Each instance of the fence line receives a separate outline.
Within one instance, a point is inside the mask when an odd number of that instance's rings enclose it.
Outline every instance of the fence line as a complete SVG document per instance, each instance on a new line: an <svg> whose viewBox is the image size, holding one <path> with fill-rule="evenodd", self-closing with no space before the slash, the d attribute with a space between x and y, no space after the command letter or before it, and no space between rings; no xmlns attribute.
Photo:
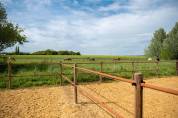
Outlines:
<svg viewBox="0 0 178 118"><path fill-rule="evenodd" d="M73 66L65 64L61 64L63 63L60 64L66 67L73 68L75 70L77 69L79 71L83 71L88 73L95 74L100 76L109 78L110 79L117 80L125 82L130 83L135 86L135 118L142 118L143 110L143 88L147 88L163 92L175 95L178 95L178 90L168 88L155 85L151 84L148 84L143 81L143 75L140 73L135 73L134 76L134 80L130 80L123 78L111 75L106 73L100 72L93 70L80 67ZM115 115L115 117L117 117L117 113L113 112L112 111L111 109L106 107L106 106L102 104L101 107L105 107L102 109L105 109L112 114L114 113ZM103 103L101 102L96 99L91 97L90 94L87 94L87 98L88 96L95 104L96 102ZM74 84L75 86L73 87L78 87L76 86L78 85ZM76 96L75 99L77 99L78 100ZM73 81L69 82L72 83L72 82ZM75 96L77 95L75 94L74 94ZM123 116L118 116L121 117Z"/></svg>
<svg viewBox="0 0 178 118"><path fill-rule="evenodd" d="M63 62L63 64L75 64L73 63L78 64L100 64L102 62L104 64L113 64L116 63L114 64L121 63L159 63L156 61L114 61L116 62L112 61L113 62L109 61L109 62L100 61L98 62ZM60 64L61 62L62 61L58 62L36 62L22 63L16 63L17 65L20 64L18 65L25 64L27 65L40 64L38 65L43 64L47 64L45 65L51 64L49 65L56 64ZM165 61L161 61L159 62L163 62Z"/></svg>
<svg viewBox="0 0 178 118"><path fill-rule="evenodd" d="M111 75L106 73L100 72L94 70L78 67L75 68L81 71L84 71L85 72L94 74L104 76L102 77L107 77L114 80L117 80L133 84L135 84L135 81L133 80L131 80L115 76ZM145 83L146 82L142 82L141 85L142 86L146 88L148 88L164 92L172 94L178 95L178 90L171 89L167 88L154 85ZM64 64L62 64L62 65L73 68L73 66Z"/></svg>
<svg viewBox="0 0 178 118"><path fill-rule="evenodd" d="M77 85L76 83L72 81L66 76L62 75L62 77L70 83L74 88L74 99L75 103L78 103L78 98L77 94L79 92L84 96L91 100L92 101L97 105L107 112L108 113L113 117L119 118L123 118L123 117L111 108L106 104L103 102L102 102L98 99L87 92L82 90L82 88L78 86ZM78 89L76 89L77 87ZM78 92L76 91L78 90Z"/></svg>
<svg viewBox="0 0 178 118"><path fill-rule="evenodd" d="M106 77L111 78L116 80L119 78L117 77L112 75L112 76L108 74L107 75L105 71L103 71L103 64L105 64L112 63L113 65L113 63L113 62L103 62L97 63L99 62L95 63L97 62L93 63L76 63L77 65L80 64L100 64L100 72L87 69L83 68L76 67L76 69L80 69L82 72L89 73L94 73L99 75L100 77L100 81L102 81L102 77ZM7 60L8 70L8 76L7 76L8 78L7 83L8 81L7 86L9 88L11 88L11 85L12 77L20 77L35 76L54 76L51 74L45 74L39 75L41 74L35 75L36 74L30 75L12 75L12 66L13 62L12 64L10 57L8 61ZM144 61L120 61L116 62L117 63L131 63L133 68L131 71L123 70L125 71L119 71L122 72L131 72L133 73L137 71L155 71L151 69L141 70L135 70L134 65L134 63L156 63L157 65L156 71L157 69L157 75L159 70L158 64L160 64L156 61L152 61L148 62ZM63 69L61 63L62 63L65 67L66 66L70 67L72 63L65 63L60 62L60 63L42 63L45 64L59 64L60 66L61 71ZM178 61L176 61L176 72L178 76ZM129 81L129 83L132 83L132 81L123 79L125 81ZM147 87L150 85L144 84L145 85L142 84L143 86ZM109 73L115 73L113 72L106 72ZM60 83L62 83L62 80L60 80ZM61 75L62 73L63 72L59 73ZM101 73L104 72L104 75ZM121 79L123 78L118 77ZM114 63L114 65L115 63L114 61Z"/></svg>
<svg viewBox="0 0 178 118"><path fill-rule="evenodd" d="M107 64L124 63L131 63L132 65L132 70L128 71L129 70L119 71L120 72L130 72L135 73L137 71L153 71L157 70L157 75L159 75L159 64L158 66L159 62L157 61L115 61L114 63L112 62L101 62L87 63L89 62L85 63L76 63L77 65L82 64L100 64L100 72L102 72L107 73L104 71L103 70L103 64ZM7 61L8 69L8 76L7 76L8 78L6 84L7 82L7 87L10 88L11 88L11 85L12 77L20 77L37 76L53 76L52 74L48 74L40 75L41 74L35 75L36 74L30 75L12 75L12 70L13 62L12 64L11 59L10 57ZM137 63L155 63L157 64L157 68L153 70L152 69L140 70L136 70L134 64ZM43 64L59 64L60 66L61 71L63 69L61 63L63 64L64 66L68 66L69 67L73 64L75 63L65 63L64 61L64 63L60 62L60 63L40 63ZM118 77L114 76L116 77L110 76L109 74L105 74L103 75L99 75L100 79L100 83L102 81L102 77L106 77L114 79L118 79ZM93 71L85 69L86 68L82 68L76 67L77 69L81 69L81 71L86 73L90 72L93 73L93 72ZM176 72L178 76L178 61L176 61ZM100 73L96 71L97 72L94 72L96 74L102 74ZM116 72L106 72L108 73L114 73ZM60 81L61 85L62 83L62 78ZM63 74L61 73L63 72L59 73L59 75ZM145 85L143 86L147 87L149 86ZM35 63L30 63L33 64L37 64ZM131 80L130 83L132 83ZM125 80L128 81L130 80Z"/></svg>
<svg viewBox="0 0 178 118"><path fill-rule="evenodd" d="M60 73L57 74L61 76L60 83L61 86L63 83L63 79L67 80L74 88L74 98L75 103L78 103L78 92L79 90L82 95L82 92L85 97L86 96L94 102L99 102L101 107L106 110L113 116L113 115L116 117L123 117L121 116L110 108L105 104L102 102L101 102L95 97L89 94L85 94L83 93L81 87L78 91L77 75L78 71L82 71L83 72L92 74L99 75L100 79L100 81L102 81L102 77L107 77L105 78L116 80L125 82L130 83L135 86L135 118L142 118L143 102L143 88L147 88L163 92L168 93L175 95L178 95L178 90L162 87L143 82L143 75L140 73L138 73L134 74L134 80L131 80L116 76L108 74L103 72L103 64L107 64L105 63L94 63L96 64L100 64L100 71L97 71L85 68L79 67L78 68L77 64L87 64L85 63L79 63L73 64L75 63L65 63L59 62L61 63L52 63L53 64L59 64L60 68ZM11 88L12 72L12 64L9 60L8 63L8 84L8 88ZM68 67L73 69L73 81L71 80L63 73L64 67ZM142 62L131 62L132 64L133 70L132 72L134 73L136 71L134 67L134 63L144 63ZM176 72L178 72L178 61L176 61ZM129 62L121 62L120 60L120 63L131 63ZM155 68L158 70L159 70L159 68ZM158 65L158 62L155 63ZM47 64L51 64L51 63L47 63ZM71 65L72 64L74 65Z"/></svg>
<svg viewBox="0 0 178 118"><path fill-rule="evenodd" d="M103 102L102 102L98 99L87 92L86 91L82 91L81 87L79 90L79 91L82 95L88 98L92 101L97 105L98 105L107 112L113 117L119 118L123 118L123 116L122 116L111 108L106 104Z"/></svg>

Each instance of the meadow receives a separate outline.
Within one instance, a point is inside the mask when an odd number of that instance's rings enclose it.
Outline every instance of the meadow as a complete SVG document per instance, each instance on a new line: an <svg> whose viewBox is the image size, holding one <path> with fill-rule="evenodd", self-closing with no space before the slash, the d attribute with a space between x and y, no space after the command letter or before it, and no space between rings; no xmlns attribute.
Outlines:
<svg viewBox="0 0 178 118"><path fill-rule="evenodd" d="M151 78L157 76L161 77L166 76L172 76L176 74L175 65L175 61L173 60L165 61L161 61L158 63L134 63L134 67L133 68L133 63L125 63L128 62L139 62L144 61L149 62L146 57L142 56L116 56L94 55L81 55L83 56L75 55L70 55L72 56L66 55L9 55L14 58L15 58L15 61L12 61L12 88L16 88L36 86L47 85L59 85L60 81L60 77L59 75L60 71L60 67L59 63L61 62L66 63L94 63L92 64L77 64L77 66L82 67L88 68L94 70L100 71L100 62L103 62L103 67L102 71L110 74L120 76L125 78L130 79L132 78L133 72L142 72L144 76L145 79ZM0 58L1 63L0 74L0 88L6 88L8 70L6 60L7 62L6 57L8 57L9 56L5 56ZM99 76L80 72L78 72L78 76L77 81L81 83L90 82L96 82L99 80ZM73 73L71 68L63 68L63 73L71 79L72 79L72 75ZM107 78L103 78L104 83L105 82L111 82ZM119 59L117 58L121 59L115 61L112 59ZM67 84L67 81L64 81L64 84ZM118 62L122 62L123 63L118 63ZM112 62L114 63L109 63ZM49 64L52 63L54 64Z"/></svg>

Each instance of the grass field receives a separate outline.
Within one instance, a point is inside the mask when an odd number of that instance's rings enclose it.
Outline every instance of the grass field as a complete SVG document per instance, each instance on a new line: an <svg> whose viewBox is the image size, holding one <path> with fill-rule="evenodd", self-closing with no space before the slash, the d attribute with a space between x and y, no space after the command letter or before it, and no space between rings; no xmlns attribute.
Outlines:
<svg viewBox="0 0 178 118"><path fill-rule="evenodd" d="M13 57L17 60L13 63L23 63L40 62L57 62L62 61L66 58L73 58L72 61L73 62L81 61L83 62L87 61L88 62L87 58L95 58L95 61L109 61L114 58L121 58L123 60L144 60L148 59L144 56L118 56L102 55L8 55L10 56L6 55L8 56L4 56L0 58L1 63L3 61L3 57Z"/></svg>
<svg viewBox="0 0 178 118"><path fill-rule="evenodd" d="M67 63L70 62L75 63L80 62L87 62L91 63L96 62L109 62L113 61L113 58L120 58L122 62L123 61L129 60L130 61L147 61L147 58L143 56L113 56L91 55L73 56L63 55L12 55L10 56L15 58L15 60L12 65L12 75L17 77L13 77L12 82L12 88L27 87L33 86L48 85L56 85L60 83L60 78L59 76L60 68L58 64L50 65L52 64L45 64L47 63L54 62L58 62L62 61ZM165 62L161 62L157 65L156 63L136 63L134 64L134 68L135 72L141 72L143 73L145 78L157 76L171 76L176 74L175 66L175 62L173 61L167 61ZM133 73L132 72L133 68L132 63L118 63L114 64L103 64L103 72L109 73L115 75L121 76L129 79L131 78ZM7 74L7 64L3 62L4 58L1 58L2 66L1 64L0 73L0 88L5 88L6 86ZM77 77L78 82L89 82L98 81L99 79L100 78L96 75L88 74L79 72L78 79ZM100 64L79 64L78 66L100 71ZM64 68L64 73L67 74L72 80L72 69L68 68ZM64 61L65 58L72 58L72 60L68 61ZM95 58L95 60L93 61L86 59L89 58ZM54 76L40 76L43 75L52 75ZM108 79L104 78L104 82ZM64 83L67 84L66 80ZM37 64L32 64L34 63L39 63ZM153 71L148 71L148 70L152 70Z"/></svg>

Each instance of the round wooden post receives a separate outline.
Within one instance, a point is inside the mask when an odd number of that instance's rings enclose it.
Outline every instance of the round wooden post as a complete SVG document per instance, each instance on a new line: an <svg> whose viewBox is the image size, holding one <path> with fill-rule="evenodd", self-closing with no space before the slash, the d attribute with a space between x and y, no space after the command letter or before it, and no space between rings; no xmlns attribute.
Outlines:
<svg viewBox="0 0 178 118"><path fill-rule="evenodd" d="M132 78L134 78L135 68L134 62L132 62Z"/></svg>
<svg viewBox="0 0 178 118"><path fill-rule="evenodd" d="M136 85L135 86L135 118L142 118L143 108L143 86L142 88L141 84L143 81L143 75L140 73L135 73L134 76L134 80Z"/></svg>
<svg viewBox="0 0 178 118"><path fill-rule="evenodd" d="M100 72L103 72L103 62L101 62L100 65ZM100 80L98 81L102 82L102 76L100 74L99 78L100 76Z"/></svg>
<svg viewBox="0 0 178 118"><path fill-rule="evenodd" d="M7 85L9 89L11 88L11 84L12 74L12 70L11 61L11 57L9 57L7 61L8 67L8 84Z"/></svg>
<svg viewBox="0 0 178 118"><path fill-rule="evenodd" d="M62 78L63 73L63 69L62 62L60 62L60 84L62 87L63 81L63 76Z"/></svg>
<svg viewBox="0 0 178 118"><path fill-rule="evenodd" d="M74 94L75 104L79 103L78 102L77 93L77 77L76 64L74 64L73 69L73 75L74 73L73 77L74 81L73 79L74 83Z"/></svg>

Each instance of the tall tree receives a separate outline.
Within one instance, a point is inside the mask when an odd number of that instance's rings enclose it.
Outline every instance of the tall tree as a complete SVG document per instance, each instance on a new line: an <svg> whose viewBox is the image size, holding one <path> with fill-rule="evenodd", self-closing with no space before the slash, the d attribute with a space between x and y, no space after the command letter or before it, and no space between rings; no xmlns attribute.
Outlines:
<svg viewBox="0 0 178 118"><path fill-rule="evenodd" d="M173 28L169 33L163 45L163 49L162 54L163 57L169 59L178 59L178 21Z"/></svg>
<svg viewBox="0 0 178 118"><path fill-rule="evenodd" d="M161 29L156 30L153 35L153 37L151 41L151 42L148 47L145 51L145 53L146 55L158 58L160 58L161 54L162 46L163 48L163 43L166 38L166 33L163 28L159 28Z"/></svg>
<svg viewBox="0 0 178 118"><path fill-rule="evenodd" d="M19 46L16 46L15 49L15 54L20 54L20 51Z"/></svg>
<svg viewBox="0 0 178 118"><path fill-rule="evenodd" d="M7 16L6 11L3 5L2 4L1 2L0 4L0 52L9 47L13 46L17 43L22 44L25 42L26 42L26 36L22 34L23 30L22 28L21 28L17 25L15 25L11 23L7 20Z"/></svg>
<svg viewBox="0 0 178 118"><path fill-rule="evenodd" d="M7 18L6 10L5 9L2 4L1 2L0 4L0 22L4 22Z"/></svg>

